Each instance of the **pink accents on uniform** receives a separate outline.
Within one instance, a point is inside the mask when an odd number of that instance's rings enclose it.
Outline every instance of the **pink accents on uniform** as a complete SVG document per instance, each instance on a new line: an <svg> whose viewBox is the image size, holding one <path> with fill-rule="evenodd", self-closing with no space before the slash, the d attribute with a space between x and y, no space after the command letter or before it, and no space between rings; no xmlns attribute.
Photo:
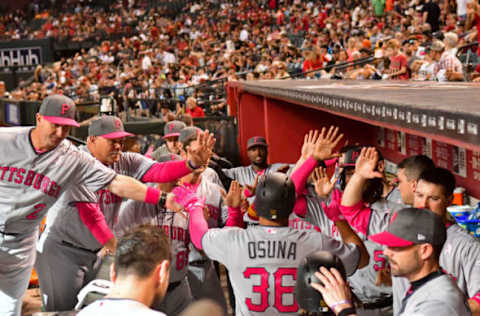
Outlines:
<svg viewBox="0 0 480 316"><path fill-rule="evenodd" d="M183 186L178 186L180 187L175 187L172 191L172 192L175 196L175 202L179 204L184 207L189 212L189 208L195 203L199 201L199 199L195 193L195 192L190 190L187 188Z"/></svg>
<svg viewBox="0 0 480 316"><path fill-rule="evenodd" d="M306 216L307 212L307 204L306 199L304 195L302 195L298 197L297 198L294 205L293 211L297 216L302 217L302 218Z"/></svg>
<svg viewBox="0 0 480 316"><path fill-rule="evenodd" d="M330 196L331 198L330 203L328 206L326 203L322 202L322 208L324 212L331 221L336 222L336 221L346 219L343 215L340 210L340 204L343 193L339 190L338 189L334 189L331 194Z"/></svg>
<svg viewBox="0 0 480 316"><path fill-rule="evenodd" d="M202 244L201 242L203 237L208 230L208 225L204 217L203 211L203 207L197 207L193 207L190 211L189 229L190 233L191 240L194 245L197 249L202 250Z"/></svg>
<svg viewBox="0 0 480 316"><path fill-rule="evenodd" d="M160 190L156 189L157 188L148 187L147 190L144 201L146 203L153 204L157 204L161 193Z"/></svg>
<svg viewBox="0 0 480 316"><path fill-rule="evenodd" d="M325 160L324 162L327 168L328 167L329 167L336 164L338 160L339 159L335 158L333 159Z"/></svg>
<svg viewBox="0 0 480 316"><path fill-rule="evenodd" d="M134 134L123 131L119 131L110 133L102 135L101 136L101 137L109 139L113 139L122 138L128 136L134 136Z"/></svg>
<svg viewBox="0 0 480 316"><path fill-rule="evenodd" d="M369 236L368 238L374 242L382 245L386 245L388 247L405 247L413 245L414 243L410 241L401 238L387 231L384 231L384 232L377 234Z"/></svg>
<svg viewBox="0 0 480 316"><path fill-rule="evenodd" d="M96 203L76 202L75 205L79 213L80 218L87 227L98 242L103 245L109 240L114 237L106 222L103 214Z"/></svg>
<svg viewBox="0 0 480 316"><path fill-rule="evenodd" d="M238 207L236 208L228 207L228 217L225 226L232 227L236 227L245 228L245 224L243 220L243 215L240 208Z"/></svg>
<svg viewBox="0 0 480 316"><path fill-rule="evenodd" d="M244 194L246 198L249 198L253 196L254 194L251 192L246 188L244 190Z"/></svg>
<svg viewBox="0 0 480 316"><path fill-rule="evenodd" d="M317 164L317 162L313 157L309 157L291 176L292 181L294 182L297 195L302 194L304 190L308 177L313 171Z"/></svg>
<svg viewBox="0 0 480 316"><path fill-rule="evenodd" d="M70 107L70 105L66 104L62 104L61 114L63 115L69 111Z"/></svg>
<svg viewBox="0 0 480 316"><path fill-rule="evenodd" d="M70 126L79 127L80 125L73 119L65 117L49 116L47 116L43 115L43 118L53 124Z"/></svg>
<svg viewBox="0 0 480 316"><path fill-rule="evenodd" d="M157 163L153 164L149 170L145 173L141 180L143 182L161 183L170 182L178 179L192 172L188 167L185 160L180 160L178 161L170 161L162 163Z"/></svg>
<svg viewBox="0 0 480 316"><path fill-rule="evenodd" d="M340 205L340 211L348 222L354 229L363 234L367 235L368 227L370 218L372 211L370 207L364 205L362 201L360 201L352 206L344 206Z"/></svg>

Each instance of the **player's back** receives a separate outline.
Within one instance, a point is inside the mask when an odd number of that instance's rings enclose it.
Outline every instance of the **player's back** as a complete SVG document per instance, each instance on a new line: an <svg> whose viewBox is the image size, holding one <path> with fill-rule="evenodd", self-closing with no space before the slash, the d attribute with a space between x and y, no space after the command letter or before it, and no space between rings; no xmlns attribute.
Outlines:
<svg viewBox="0 0 480 316"><path fill-rule="evenodd" d="M298 311L298 306L295 299L294 290L297 268L303 258L314 251L321 250L331 251L341 257L348 272L352 273L358 264L359 253L355 246L347 246L341 242L330 238L325 235L315 231L300 231L286 227L258 226L252 226L245 230L236 228L216 229L209 230L202 240L203 249L209 257L222 263L227 267L236 299L236 315L296 315Z"/></svg>
<svg viewBox="0 0 480 316"><path fill-rule="evenodd" d="M109 298L105 298L107 299L98 300L94 302L90 305L83 309L78 315L84 316L95 315L114 315L118 316L127 315L152 316L165 316L165 314L151 309L139 302L131 299Z"/></svg>

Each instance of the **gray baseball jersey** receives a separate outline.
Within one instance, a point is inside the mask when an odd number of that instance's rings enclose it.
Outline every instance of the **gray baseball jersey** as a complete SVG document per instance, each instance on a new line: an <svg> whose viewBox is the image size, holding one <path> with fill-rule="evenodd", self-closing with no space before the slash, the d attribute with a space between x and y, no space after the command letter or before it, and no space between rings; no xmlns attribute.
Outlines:
<svg viewBox="0 0 480 316"><path fill-rule="evenodd" d="M234 180L238 181L241 186L247 185L253 185L256 177L259 173L255 171L252 165L244 166L227 169L222 169L226 176ZM267 173L276 171L285 164L279 163L275 163L268 166L261 174L267 174Z"/></svg>
<svg viewBox="0 0 480 316"><path fill-rule="evenodd" d="M32 146L30 138L31 127L21 127L17 128L0 128L0 146L7 155L3 155L0 168L0 233L0 273L2 277L0 281L0 315L15 315L20 313L21 305L21 299L27 287L31 269L35 258L35 245L37 237L39 224L46 213L58 200L64 193L77 186L84 185L91 191L97 191L108 185L114 178L116 174L66 140L50 151L38 154Z"/></svg>
<svg viewBox="0 0 480 316"><path fill-rule="evenodd" d="M151 309L147 306L137 301L132 299L110 298L105 299L97 300L79 312L78 316L88 316L105 315L128 316L132 315L147 316L166 316L165 314Z"/></svg>
<svg viewBox="0 0 480 316"><path fill-rule="evenodd" d="M151 167L156 162L139 154L130 152L122 152L119 160L109 167L119 174L129 176L134 178L140 180L143 176ZM118 215L122 201L122 199L108 190L101 190L96 193L98 198L98 202L108 224L113 231L116 223L118 219ZM89 152L87 146L80 146L80 149Z"/></svg>
<svg viewBox="0 0 480 316"><path fill-rule="evenodd" d="M275 314L296 315L299 309L294 296L294 289L297 268L301 260L312 252L319 250L329 251L339 256L344 264L348 274L352 274L358 266L360 253L355 245L348 245L315 231L300 231L286 227L252 226L245 229L233 228L211 229L203 236L202 247L207 256L224 264L228 270L236 301L236 315L271 315Z"/></svg>
<svg viewBox="0 0 480 316"><path fill-rule="evenodd" d="M119 219L116 228L116 235L119 237L123 235L129 230L136 226L144 224L150 224L162 228L169 237L171 242L172 256L170 275L170 282L175 282L180 281L185 278L187 271L189 247L190 239L188 229L188 219L184 212L178 213L166 210L161 208L156 205L144 203L138 201L128 200L122 204L120 211Z"/></svg>
<svg viewBox="0 0 480 316"><path fill-rule="evenodd" d="M399 315L404 316L425 316L429 315L442 316L470 316L471 312L467 304L465 296L458 288L448 275L440 275L428 281L417 289L408 297L404 297L402 303L401 311Z"/></svg>
<svg viewBox="0 0 480 316"><path fill-rule="evenodd" d="M455 223L447 228L447 239L440 255L440 265L453 279L457 284L458 287L468 298L479 297L480 293L480 242ZM393 277L394 315L399 315L401 301L409 287L408 279L400 277Z"/></svg>
<svg viewBox="0 0 480 316"><path fill-rule="evenodd" d="M190 242L190 248L188 272L188 278L194 299L207 298L215 300L226 312L226 303L220 283L212 262L206 257L204 253L199 251ZM208 223L209 227L217 227L225 225L228 215L228 208L224 203L220 190L220 186L211 182L204 178L202 173L202 177L198 185L183 184L187 187L195 191L200 198L205 198L205 205L208 209Z"/></svg>

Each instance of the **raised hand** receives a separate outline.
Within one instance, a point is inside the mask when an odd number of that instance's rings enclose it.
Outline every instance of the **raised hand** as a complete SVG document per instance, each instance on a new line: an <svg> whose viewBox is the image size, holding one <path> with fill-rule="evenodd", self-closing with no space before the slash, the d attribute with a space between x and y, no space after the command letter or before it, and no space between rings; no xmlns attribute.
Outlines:
<svg viewBox="0 0 480 316"><path fill-rule="evenodd" d="M365 179L370 179L379 177L383 177L382 173L375 170L377 165L378 159L378 154L377 150L373 147L365 147L361 149L360 156L357 158L355 166L355 175L360 176Z"/></svg>
<svg viewBox="0 0 480 316"><path fill-rule="evenodd" d="M196 142L192 142L192 144L186 148L189 155L191 157L191 161L195 167L199 167L206 166L211 156L215 142L215 139L212 133L207 130L203 132L198 133Z"/></svg>
<svg viewBox="0 0 480 316"><path fill-rule="evenodd" d="M256 189L260 176L258 173L255 178L254 184L252 185L250 185L246 184L245 186L251 195L245 197L249 197L255 195Z"/></svg>
<svg viewBox="0 0 480 316"><path fill-rule="evenodd" d="M237 181L232 181L228 194L227 194L222 188L221 193L224 199L226 205L232 208L239 208L242 200L242 196L241 194L242 192L241 187Z"/></svg>
<svg viewBox="0 0 480 316"><path fill-rule="evenodd" d="M326 172L326 168L319 167L314 170L312 174L313 181L314 187L315 185L315 190L318 195L323 198L327 198L330 194L334 187L336 180L337 179L330 180Z"/></svg>
<svg viewBox="0 0 480 316"><path fill-rule="evenodd" d="M315 144L318 138L319 133L318 130L312 131L314 130L310 130L305 136L304 138L304 142L302 146L301 153L301 157L306 160L307 159L311 156L313 155L314 147L315 149Z"/></svg>
<svg viewBox="0 0 480 316"><path fill-rule="evenodd" d="M344 302L346 303L339 304L338 302L351 301L351 292L349 287L339 272L334 267L329 270L324 267L321 267L318 272L315 272L315 276L322 282L320 283L311 283L311 286L321 293L326 304L330 306L337 304L333 311L336 315L340 311L345 308L352 307L351 303Z"/></svg>
<svg viewBox="0 0 480 316"><path fill-rule="evenodd" d="M319 136L315 143L314 150L312 154L313 158L319 161L326 160L332 158L338 157L341 155L338 153L334 153L333 151L343 137L343 134L338 135L339 129L338 127L330 126L327 132L325 127L323 127Z"/></svg>

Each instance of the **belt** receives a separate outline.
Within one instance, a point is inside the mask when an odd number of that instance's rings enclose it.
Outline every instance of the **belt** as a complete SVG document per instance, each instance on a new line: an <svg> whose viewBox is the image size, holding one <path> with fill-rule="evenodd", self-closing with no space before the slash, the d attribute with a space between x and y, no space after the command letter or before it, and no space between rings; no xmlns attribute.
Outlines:
<svg viewBox="0 0 480 316"><path fill-rule="evenodd" d="M203 260L197 260L187 263L192 266L200 267L206 264L210 260L205 259Z"/></svg>
<svg viewBox="0 0 480 316"><path fill-rule="evenodd" d="M81 247L73 244L64 240L62 240L61 243L69 247L77 249L88 252L95 254L96 254L102 249L100 248L96 250L93 250Z"/></svg>
<svg viewBox="0 0 480 316"><path fill-rule="evenodd" d="M178 281L170 283L169 284L167 290L167 292L171 292L172 291L180 285L182 281Z"/></svg>
<svg viewBox="0 0 480 316"><path fill-rule="evenodd" d="M385 296L387 297L383 297L380 299L372 302L364 303L362 304L363 308L364 309L369 310L374 309L378 309L387 307L392 306L393 302L393 296Z"/></svg>

